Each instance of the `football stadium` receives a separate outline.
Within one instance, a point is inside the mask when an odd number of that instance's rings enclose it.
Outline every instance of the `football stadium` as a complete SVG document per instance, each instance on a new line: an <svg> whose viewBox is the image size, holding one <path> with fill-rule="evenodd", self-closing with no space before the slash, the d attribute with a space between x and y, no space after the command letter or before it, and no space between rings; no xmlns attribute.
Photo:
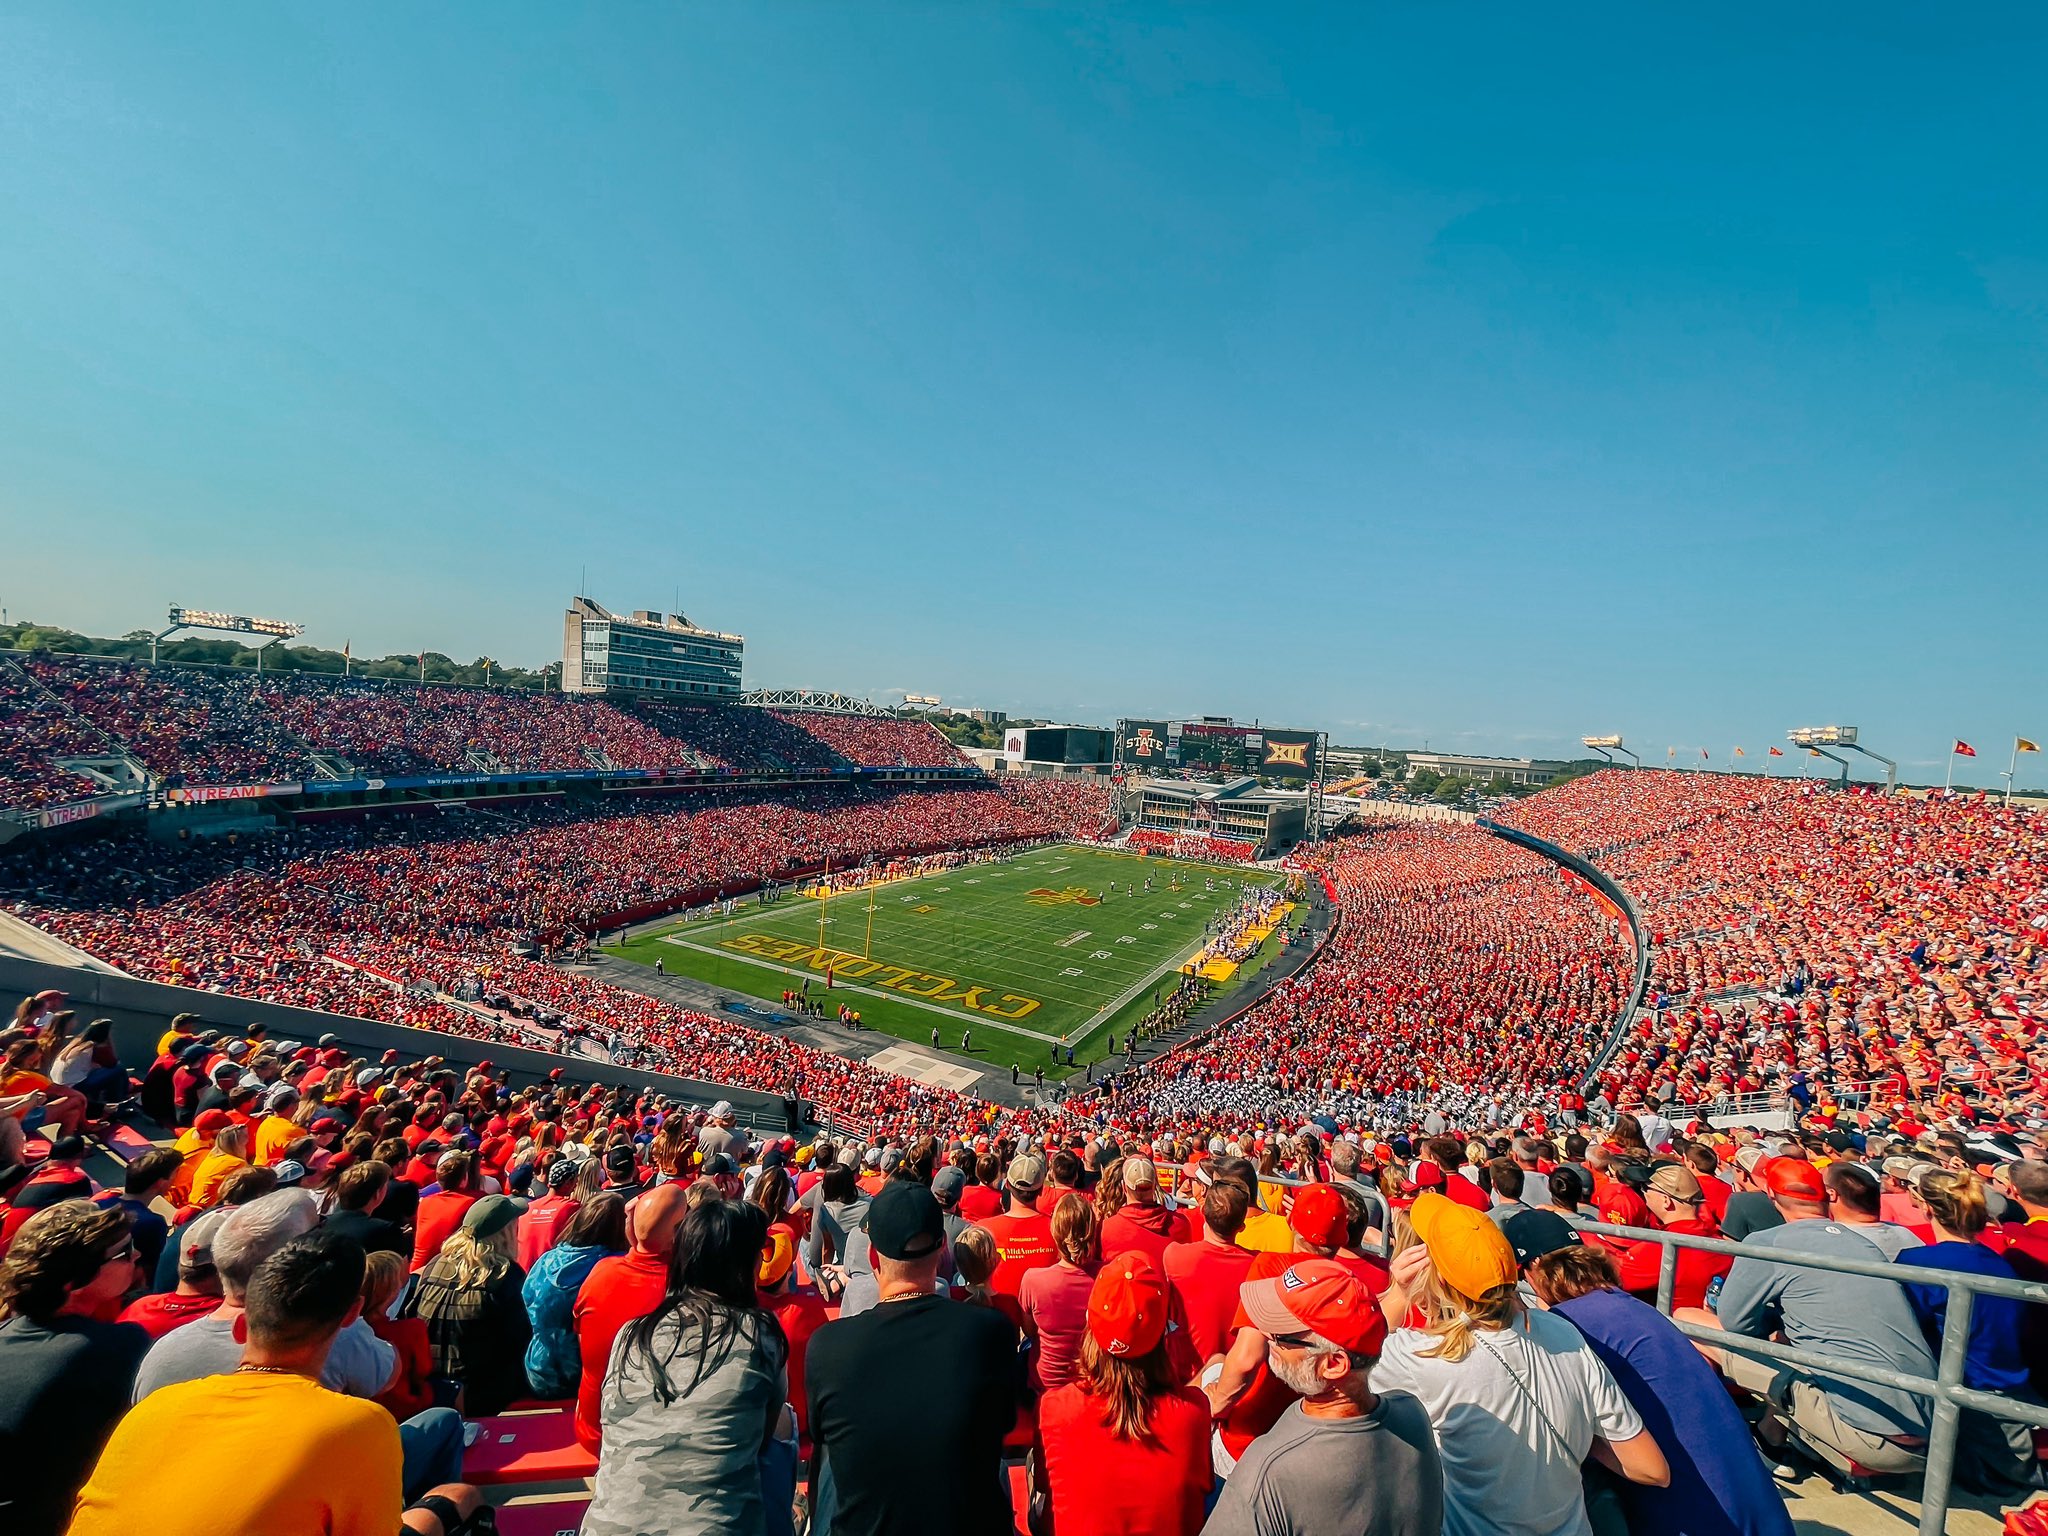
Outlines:
<svg viewBox="0 0 2048 1536"><path fill-rule="evenodd" d="M1127 854L1067 843L920 876L900 872L853 884L826 874L800 890L806 899L656 929L619 946L632 959L784 1002L793 988L805 999L816 985L869 1027L969 1053L980 1047L1012 1062L1053 1065L1049 1075L1064 1078L1073 1070L1065 1046L1086 1063L1110 1055L1120 1028L1126 1036L1186 980L1228 989L1285 945L1295 904L1264 899L1287 882L1278 873Z"/></svg>
<svg viewBox="0 0 2048 1536"><path fill-rule="evenodd" d="M0 1536L2048 1536L2048 791L2036 635L2043 497L2042 18L2030 13L1527 13L1258 6L138 7L121 0L0 20L0 414Z"/></svg>

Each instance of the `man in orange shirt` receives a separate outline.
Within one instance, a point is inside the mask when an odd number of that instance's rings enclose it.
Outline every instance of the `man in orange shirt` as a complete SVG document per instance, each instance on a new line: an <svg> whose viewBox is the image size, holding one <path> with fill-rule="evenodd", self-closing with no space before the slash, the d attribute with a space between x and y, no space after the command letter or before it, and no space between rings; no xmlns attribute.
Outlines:
<svg viewBox="0 0 2048 1536"><path fill-rule="evenodd" d="M600 1397L614 1341L626 1324L655 1310L666 1293L676 1233L687 1206L683 1185L667 1182L636 1198L630 1211L630 1247L626 1254L601 1259L583 1282L571 1313L581 1362L574 1428L577 1441L594 1454L601 1444Z"/></svg>
<svg viewBox="0 0 2048 1536"><path fill-rule="evenodd" d="M1005 1213L977 1222L995 1241L999 1261L989 1284L996 1295L1017 1298L1024 1273L1053 1264L1060 1257L1052 1236L1051 1220L1035 1208L1046 1177L1046 1163L1035 1154L1026 1153L1013 1158L1007 1171L1006 1188L1008 1204Z"/></svg>

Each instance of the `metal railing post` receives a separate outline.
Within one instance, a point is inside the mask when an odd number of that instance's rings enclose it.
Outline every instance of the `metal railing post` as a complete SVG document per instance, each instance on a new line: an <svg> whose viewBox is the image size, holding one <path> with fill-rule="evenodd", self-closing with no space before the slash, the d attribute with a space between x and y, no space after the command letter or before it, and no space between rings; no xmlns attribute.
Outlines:
<svg viewBox="0 0 2048 1536"><path fill-rule="evenodd" d="M1975 1292L1965 1286L1949 1286L1922 1494L1919 1536L1941 1536L1944 1531L1962 1410L1952 1393L1962 1386Z"/></svg>
<svg viewBox="0 0 2048 1536"><path fill-rule="evenodd" d="M1660 1244L1660 1265L1655 1304L1658 1311L1668 1317L1672 1313L1676 1270L1679 1252L1675 1244Z"/></svg>

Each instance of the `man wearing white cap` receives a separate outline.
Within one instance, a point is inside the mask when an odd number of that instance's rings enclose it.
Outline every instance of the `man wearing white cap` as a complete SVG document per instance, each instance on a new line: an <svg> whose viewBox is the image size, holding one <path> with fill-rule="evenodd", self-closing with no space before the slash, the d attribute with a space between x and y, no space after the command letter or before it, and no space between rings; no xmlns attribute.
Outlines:
<svg viewBox="0 0 2048 1536"><path fill-rule="evenodd" d="M698 1136L698 1152L707 1164L712 1157L722 1154L732 1156L737 1163L744 1154L746 1139L735 1127L735 1111L730 1101L721 1100L711 1106L706 1123Z"/></svg>

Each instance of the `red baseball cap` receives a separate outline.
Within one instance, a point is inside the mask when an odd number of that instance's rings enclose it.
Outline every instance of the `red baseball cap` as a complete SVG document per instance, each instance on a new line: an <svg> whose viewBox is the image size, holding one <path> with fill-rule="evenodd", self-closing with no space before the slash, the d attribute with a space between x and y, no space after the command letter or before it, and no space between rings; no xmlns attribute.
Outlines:
<svg viewBox="0 0 2048 1536"><path fill-rule="evenodd" d="M193 1123L194 1132L203 1137L212 1136L234 1123L233 1119L226 1111L218 1109L210 1109L200 1113Z"/></svg>
<svg viewBox="0 0 2048 1536"><path fill-rule="evenodd" d="M1780 1157L1767 1163L1764 1170L1766 1187L1770 1194L1804 1202L1825 1203L1827 1192L1820 1170L1800 1158Z"/></svg>
<svg viewBox="0 0 2048 1536"><path fill-rule="evenodd" d="M1340 1193L1332 1185L1314 1184L1296 1189L1287 1218L1290 1228L1304 1240L1318 1247L1335 1248L1342 1246L1349 1231L1349 1210Z"/></svg>
<svg viewBox="0 0 2048 1536"><path fill-rule="evenodd" d="M1355 1354L1378 1357L1387 1336L1387 1324L1377 1303L1360 1278L1335 1261L1305 1258L1274 1278L1244 1282L1239 1293L1248 1319L1270 1338L1313 1333Z"/></svg>
<svg viewBox="0 0 2048 1536"><path fill-rule="evenodd" d="M1143 1253L1129 1251L1106 1262L1094 1282L1087 1305L1087 1326L1098 1347L1111 1356L1134 1357L1146 1355L1157 1346L1165 1331L1168 1306L1168 1290L1163 1275Z"/></svg>

